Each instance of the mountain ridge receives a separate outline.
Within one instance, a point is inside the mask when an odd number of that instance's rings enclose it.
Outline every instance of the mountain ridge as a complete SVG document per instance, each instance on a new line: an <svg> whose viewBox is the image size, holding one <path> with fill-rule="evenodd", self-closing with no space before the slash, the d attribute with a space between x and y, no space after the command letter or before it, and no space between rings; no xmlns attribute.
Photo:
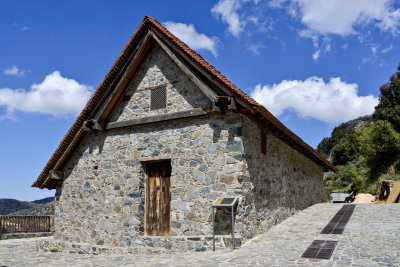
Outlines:
<svg viewBox="0 0 400 267"><path fill-rule="evenodd" d="M53 202L55 197L49 197L33 201L24 201L8 198L0 198L0 215L50 215L54 213L54 206Z"/></svg>

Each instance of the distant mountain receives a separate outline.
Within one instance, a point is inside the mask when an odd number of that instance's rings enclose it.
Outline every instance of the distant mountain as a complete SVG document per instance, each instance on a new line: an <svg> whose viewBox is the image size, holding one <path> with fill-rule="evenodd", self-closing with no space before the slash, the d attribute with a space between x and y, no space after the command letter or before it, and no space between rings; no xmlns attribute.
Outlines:
<svg viewBox="0 0 400 267"><path fill-rule="evenodd" d="M49 203L41 204L34 204L36 205L27 209L18 210L18 211L9 214L7 215L20 216L41 216L54 215L54 202L47 202Z"/></svg>
<svg viewBox="0 0 400 267"><path fill-rule="evenodd" d="M50 215L54 214L54 202L53 204L54 197L49 197L44 199L36 200L31 202L27 201L21 201L13 199L0 199L0 215Z"/></svg>
<svg viewBox="0 0 400 267"><path fill-rule="evenodd" d="M32 203L39 204L44 204L54 201L54 197L46 197L48 198L44 198L39 200L32 201Z"/></svg>
<svg viewBox="0 0 400 267"><path fill-rule="evenodd" d="M32 203L27 201L21 201L13 199L0 199L0 215L6 215L15 212L19 210L26 209L33 207L35 204Z"/></svg>

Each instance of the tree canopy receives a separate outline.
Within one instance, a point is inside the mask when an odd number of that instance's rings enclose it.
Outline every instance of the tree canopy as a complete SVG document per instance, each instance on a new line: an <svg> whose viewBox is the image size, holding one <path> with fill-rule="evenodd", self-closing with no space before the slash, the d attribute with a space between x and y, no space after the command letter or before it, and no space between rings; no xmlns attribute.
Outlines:
<svg viewBox="0 0 400 267"><path fill-rule="evenodd" d="M351 190L360 192L364 190L374 188L369 192L373 193L377 186L377 179L386 175L393 175L397 180L400 176L400 64L397 69L398 71L390 77L389 82L380 87L379 103L375 108L374 114L356 119L342 124L334 128L332 132L331 137L323 139L318 146L317 150L332 161L333 164L338 165L340 172L337 174L330 174L325 179L327 188L333 190L347 188L352 184Z"/></svg>
<svg viewBox="0 0 400 267"><path fill-rule="evenodd" d="M386 84L382 85L380 88L380 93L379 104L375 108L375 112L373 116L375 120L387 120L392 124L394 129L398 132L400 132L400 64L398 67L398 71L390 77L390 81Z"/></svg>

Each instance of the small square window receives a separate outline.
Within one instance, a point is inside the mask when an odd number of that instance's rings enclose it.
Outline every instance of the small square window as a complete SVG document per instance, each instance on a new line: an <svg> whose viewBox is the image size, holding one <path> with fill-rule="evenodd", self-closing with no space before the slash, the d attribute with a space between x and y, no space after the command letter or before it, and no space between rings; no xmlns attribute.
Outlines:
<svg viewBox="0 0 400 267"><path fill-rule="evenodd" d="M167 95L166 90L166 86L161 86L151 90L151 105L150 109L152 110L156 110L161 109L166 107L166 99Z"/></svg>

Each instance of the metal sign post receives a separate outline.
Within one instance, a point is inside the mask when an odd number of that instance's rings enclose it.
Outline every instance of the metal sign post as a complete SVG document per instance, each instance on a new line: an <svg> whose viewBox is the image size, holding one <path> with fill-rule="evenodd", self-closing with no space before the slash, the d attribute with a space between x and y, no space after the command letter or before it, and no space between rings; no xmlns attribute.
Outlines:
<svg viewBox="0 0 400 267"><path fill-rule="evenodd" d="M232 248L235 249L234 227L234 208L235 206L238 202L238 197L231 197L227 198L223 197L219 197L213 202L212 207L212 217L213 237L213 251L215 251L215 235L214 212L214 208L222 207L227 208L231 208L232 218Z"/></svg>

